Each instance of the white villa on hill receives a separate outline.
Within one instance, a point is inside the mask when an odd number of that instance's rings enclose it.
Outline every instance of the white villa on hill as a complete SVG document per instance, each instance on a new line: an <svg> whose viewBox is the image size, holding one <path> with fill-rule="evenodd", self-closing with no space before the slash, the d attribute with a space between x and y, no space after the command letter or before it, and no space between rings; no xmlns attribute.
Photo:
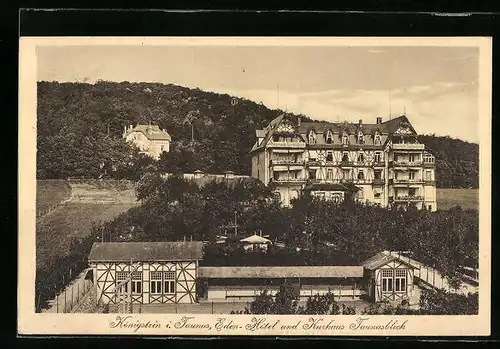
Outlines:
<svg viewBox="0 0 500 349"><path fill-rule="evenodd" d="M158 125L143 125L139 124L134 127L132 125L124 128L123 137L127 142L132 142L140 149L141 153L145 154L155 159L159 159L162 152L169 152L169 148L171 140L171 137L166 130L160 129Z"/></svg>

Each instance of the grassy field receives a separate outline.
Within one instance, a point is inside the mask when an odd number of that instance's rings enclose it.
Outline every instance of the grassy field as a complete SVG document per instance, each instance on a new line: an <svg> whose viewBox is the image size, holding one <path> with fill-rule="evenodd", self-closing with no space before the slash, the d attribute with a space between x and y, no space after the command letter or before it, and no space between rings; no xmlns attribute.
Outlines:
<svg viewBox="0 0 500 349"><path fill-rule="evenodd" d="M36 201L37 217L42 216L52 209L56 207L63 201L70 198L71 192L71 188L66 180L37 180L36 196L37 194Z"/></svg>
<svg viewBox="0 0 500 349"><path fill-rule="evenodd" d="M59 255L64 255L68 250L73 239L86 236L91 230L93 225L108 221L138 204L135 200L135 191L128 187L117 187L116 182L108 183L104 181L97 183L70 183L64 180L44 181L37 181L37 206L36 249L37 267L44 266Z"/></svg>
<svg viewBox="0 0 500 349"><path fill-rule="evenodd" d="M73 237L82 237L88 234L91 230L93 223L109 221L121 213L137 205L130 202L126 204L118 203L75 203L69 202L60 206L49 215L44 216L37 221L36 250L37 266L42 266L51 261L55 257L66 252Z"/></svg>
<svg viewBox="0 0 500 349"><path fill-rule="evenodd" d="M459 205L464 209L478 209L479 205L479 194L478 189L447 189L437 188L437 203L438 209L448 209L454 206Z"/></svg>

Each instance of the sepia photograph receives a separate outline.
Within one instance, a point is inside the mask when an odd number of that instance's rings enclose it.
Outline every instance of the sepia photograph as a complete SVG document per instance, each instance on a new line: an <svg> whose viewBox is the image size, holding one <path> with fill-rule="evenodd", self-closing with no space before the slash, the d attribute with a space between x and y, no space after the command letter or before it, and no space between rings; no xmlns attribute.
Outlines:
<svg viewBox="0 0 500 349"><path fill-rule="evenodd" d="M489 334L490 294L490 253L491 41L484 38L237 38L21 38L20 70L20 139L20 210L27 218L20 229L19 307L28 333L204 334L251 335L453 335Z"/></svg>

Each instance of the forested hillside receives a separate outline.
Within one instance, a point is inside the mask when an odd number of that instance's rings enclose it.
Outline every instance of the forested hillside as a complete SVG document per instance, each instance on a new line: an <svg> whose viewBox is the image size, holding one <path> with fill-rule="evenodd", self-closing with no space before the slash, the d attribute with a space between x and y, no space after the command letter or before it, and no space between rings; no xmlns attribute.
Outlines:
<svg viewBox="0 0 500 349"><path fill-rule="evenodd" d="M262 104L240 98L236 99L226 94L220 94L177 86L152 83L123 83L99 82L95 84L73 83L38 82L38 140L37 173L38 179L56 179L77 176L97 177L107 175L111 177L137 179L151 161L126 145L121 137L124 126L152 122L167 130L172 138L171 151L156 164L162 172L190 172L200 169L206 172L219 173L229 170L242 174L249 174L251 161L249 152L255 140L255 129L264 127L282 111L269 109ZM437 153L438 187L478 187L478 146L449 138L422 136L422 140ZM302 116L304 121L311 121L307 117ZM191 142L192 130L195 142Z"/></svg>
<svg viewBox="0 0 500 349"><path fill-rule="evenodd" d="M442 188L478 188L479 184L479 145L448 137L438 137L434 135L422 135L418 137L420 141L425 144L436 157L436 175L437 187Z"/></svg>

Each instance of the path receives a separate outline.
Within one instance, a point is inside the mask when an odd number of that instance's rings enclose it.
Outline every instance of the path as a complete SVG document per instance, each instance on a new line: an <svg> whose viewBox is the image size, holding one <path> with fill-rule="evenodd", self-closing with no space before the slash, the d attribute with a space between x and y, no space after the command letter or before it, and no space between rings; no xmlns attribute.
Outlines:
<svg viewBox="0 0 500 349"><path fill-rule="evenodd" d="M64 289L53 299L48 302L49 306L48 309L42 309L41 312L44 313L69 313L73 308L83 297L90 289L93 285L92 281L88 279L84 279L90 269L90 267L81 273Z"/></svg>

